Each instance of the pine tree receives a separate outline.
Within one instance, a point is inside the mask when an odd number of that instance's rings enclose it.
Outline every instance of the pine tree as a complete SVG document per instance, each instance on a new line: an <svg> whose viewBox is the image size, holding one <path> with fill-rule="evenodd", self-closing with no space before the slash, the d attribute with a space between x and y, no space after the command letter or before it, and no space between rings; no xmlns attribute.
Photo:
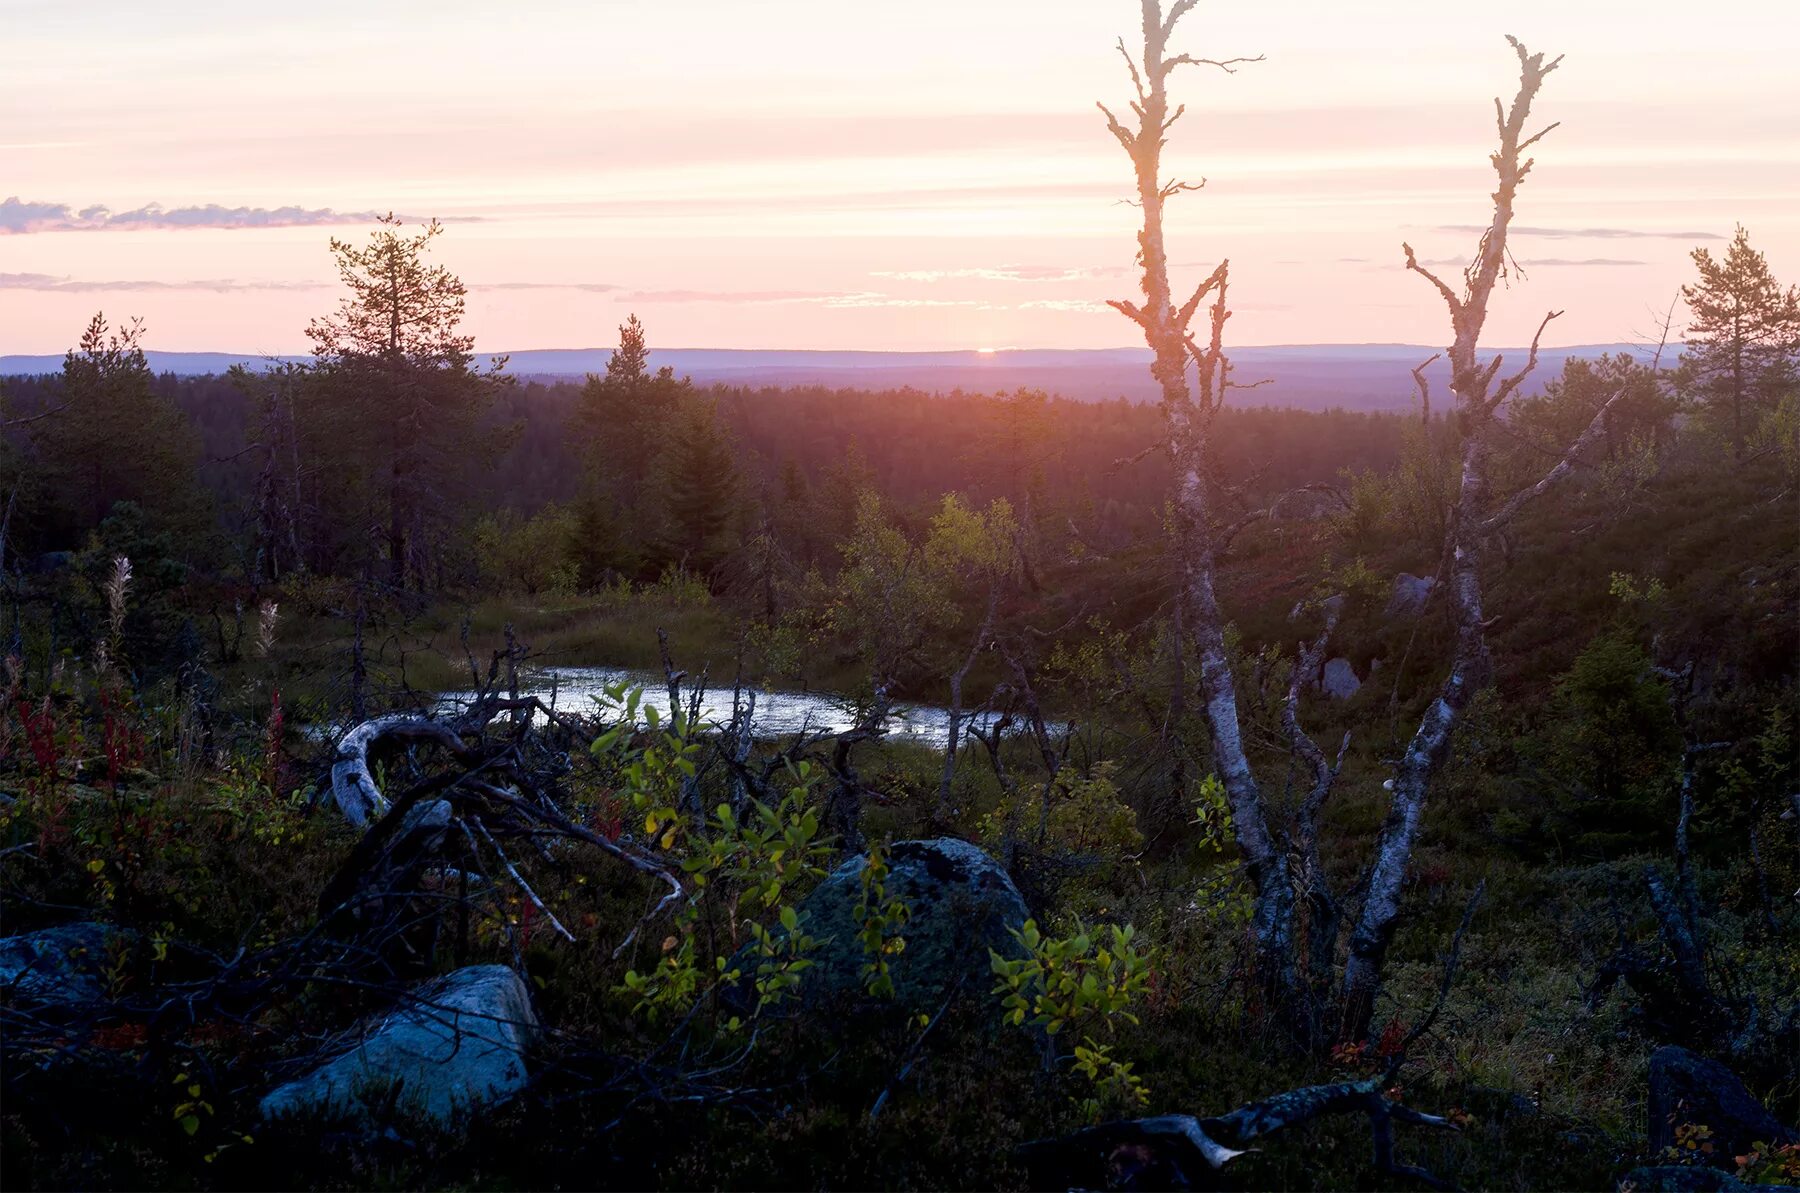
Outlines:
<svg viewBox="0 0 1800 1193"><path fill-rule="evenodd" d="M443 230L434 220L415 236L402 235L400 221L389 214L364 247L333 238L330 245L342 281L350 291L334 314L314 321L306 333L314 343L316 366L325 382L312 428L315 451L362 464L362 474L381 478L368 499L385 522L390 583L403 589L409 577L424 579L431 534L449 524L459 497L505 446L505 433L484 433L481 424L502 376L503 358L486 371L474 367L474 339L458 330L465 311L466 287L453 273L426 260L432 242Z"/></svg>
<svg viewBox="0 0 1800 1193"><path fill-rule="evenodd" d="M1800 353L1800 287L1781 287L1770 270L1763 254L1750 247L1747 230L1740 225L1722 260L1715 260L1708 248L1695 249L1692 254L1700 280L1681 289L1693 315L1687 331L1688 349L1683 365L1685 385L1715 410L1729 417L1734 454L1741 457L1747 439L1764 413L1774 408L1784 387L1794 384L1796 355Z"/></svg>

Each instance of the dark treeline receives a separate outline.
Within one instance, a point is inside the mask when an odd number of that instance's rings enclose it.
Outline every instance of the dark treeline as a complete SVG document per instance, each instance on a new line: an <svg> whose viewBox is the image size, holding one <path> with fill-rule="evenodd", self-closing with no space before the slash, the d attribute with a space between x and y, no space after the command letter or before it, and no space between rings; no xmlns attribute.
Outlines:
<svg viewBox="0 0 1800 1193"><path fill-rule="evenodd" d="M852 474L904 510L927 510L949 491L984 502L994 496L1022 499L1027 482L1042 491L1052 478L1026 474L1053 466L1057 504L1092 511L1120 534L1142 533L1155 517L1169 485L1169 463L1159 454L1141 455L1156 438L1159 417L1154 406L1139 403L1075 401L1032 391L1002 395L714 385L689 392L692 401L713 406L731 455L735 497L747 503L752 520L780 500L783 484L801 483L810 491ZM1387 469L1397 461L1408 416L1342 411L1313 412L1254 406L1223 411L1219 435L1235 481L1252 480L1255 497L1314 483L1337 483L1344 470ZM587 495L587 469L577 427L586 383L529 381L499 391L483 432L503 439L505 449L468 497L469 512L504 508L529 517L547 505L570 506ZM262 462L257 444L256 384L245 377L150 375L148 391L190 423L191 454L182 462L210 503L218 538L195 538L195 563L232 567L217 552L250 535ZM79 549L98 518L60 506L47 476L35 492L18 496L21 511L8 544L24 555ZM8 377L3 384L14 415L28 416L60 405L70 383L61 375ZM652 558L645 566L653 569L670 560Z"/></svg>

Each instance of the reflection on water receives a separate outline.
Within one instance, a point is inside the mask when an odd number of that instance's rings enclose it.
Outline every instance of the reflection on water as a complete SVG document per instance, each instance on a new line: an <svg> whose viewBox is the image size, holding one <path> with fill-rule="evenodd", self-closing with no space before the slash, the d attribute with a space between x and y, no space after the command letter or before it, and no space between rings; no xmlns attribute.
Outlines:
<svg viewBox="0 0 1800 1193"><path fill-rule="evenodd" d="M622 682L645 688L643 700L667 712L666 684L660 674L605 667L562 667L521 674L520 695L534 695L562 711L585 714L596 710L594 699L608 686ZM752 727L757 737L772 738L806 731L843 732L855 724L855 708L845 697L831 693L757 690ZM948 710L938 706L894 703L887 721L887 737L943 748L948 738ZM700 703L700 719L715 726L731 721L733 692L727 687L707 689ZM445 693L446 703L467 703L472 692ZM684 708L690 695L684 683L682 695ZM976 720L984 729L991 717L984 716Z"/></svg>

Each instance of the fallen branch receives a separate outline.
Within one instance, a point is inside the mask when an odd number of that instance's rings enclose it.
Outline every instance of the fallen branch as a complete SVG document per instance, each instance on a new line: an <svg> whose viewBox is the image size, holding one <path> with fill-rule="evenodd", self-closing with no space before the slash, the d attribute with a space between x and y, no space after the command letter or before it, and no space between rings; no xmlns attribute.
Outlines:
<svg viewBox="0 0 1800 1193"><path fill-rule="evenodd" d="M1184 1188L1213 1183L1202 1174L1220 1170L1249 1151L1250 1141L1329 1115L1361 1112L1370 1123L1375 1166L1384 1174L1410 1176L1437 1188L1445 1185L1427 1171L1395 1161L1391 1125L1393 1121L1457 1130L1448 1119L1415 1111L1390 1097L1385 1090L1392 1076L1384 1074L1357 1081L1297 1088L1210 1119L1178 1114L1107 1123L1062 1137L1025 1143L1018 1152L1032 1170L1034 1187L1076 1187L1111 1186Z"/></svg>

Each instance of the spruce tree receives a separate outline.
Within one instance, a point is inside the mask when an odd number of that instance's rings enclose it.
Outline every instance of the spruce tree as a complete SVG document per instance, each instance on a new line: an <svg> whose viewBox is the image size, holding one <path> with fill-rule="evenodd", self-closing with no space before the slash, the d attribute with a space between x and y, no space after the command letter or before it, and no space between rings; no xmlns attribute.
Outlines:
<svg viewBox="0 0 1800 1193"><path fill-rule="evenodd" d="M666 518L668 551L671 557L698 571L711 572L729 550L728 534L737 516L738 480L731 443L719 423L713 402L696 398L684 403L675 420L658 470Z"/></svg>
<svg viewBox="0 0 1800 1193"><path fill-rule="evenodd" d="M28 429L57 525L52 538L74 547L121 502L137 503L151 529L191 535L201 532L209 521L210 503L198 484L199 438L189 419L170 397L158 391L141 346L143 324L138 320L113 329L100 312L89 321L78 346L65 357L59 406Z"/></svg>
<svg viewBox="0 0 1800 1193"><path fill-rule="evenodd" d="M651 373L645 329L635 313L619 329L619 345L610 358L603 375L589 375L569 427L584 460L589 498L604 498L624 514L645 508L644 489L650 478L650 469L678 405L693 391L689 379L676 379L668 366Z"/></svg>

